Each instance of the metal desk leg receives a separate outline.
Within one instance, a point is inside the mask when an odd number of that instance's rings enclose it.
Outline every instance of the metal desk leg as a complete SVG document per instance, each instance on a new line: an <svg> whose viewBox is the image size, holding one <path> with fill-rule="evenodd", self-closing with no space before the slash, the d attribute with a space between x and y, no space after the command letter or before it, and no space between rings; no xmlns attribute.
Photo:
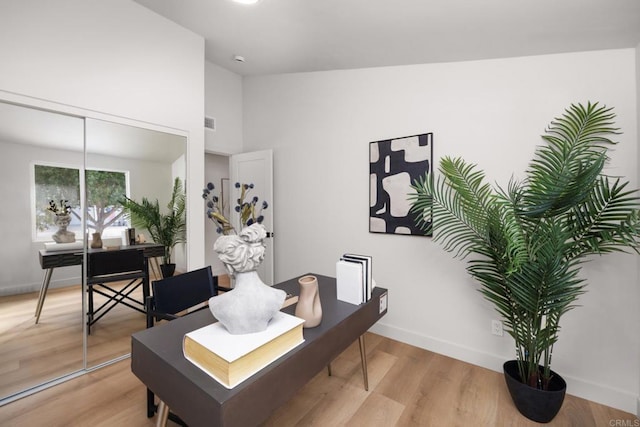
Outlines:
<svg viewBox="0 0 640 427"><path fill-rule="evenodd" d="M364 387L367 392L368 390L368 379L367 366L366 357L365 338L364 334L359 337L359 345L361 360L363 375L364 383Z"/></svg>
<svg viewBox="0 0 640 427"><path fill-rule="evenodd" d="M44 302L49 285L53 270L53 268L48 268L45 272L39 296L35 314L36 319L35 321L36 325L39 321L39 319Z"/></svg>
<svg viewBox="0 0 640 427"><path fill-rule="evenodd" d="M167 423L169 413L169 409L168 406L163 402L165 401L160 401L158 408L157 418L156 423L156 427L165 427Z"/></svg>
<svg viewBox="0 0 640 427"><path fill-rule="evenodd" d="M159 263L157 257L152 257L154 258L149 258L149 262L151 269L151 273L153 274L154 280L156 280L162 278L160 267L159 268ZM151 277L150 275L150 279L151 281Z"/></svg>
<svg viewBox="0 0 640 427"><path fill-rule="evenodd" d="M368 391L368 374L366 357L365 338L364 334L358 338L361 361L361 365L363 374L363 378L365 391ZM327 368L328 376L332 376L331 363L328 363Z"/></svg>

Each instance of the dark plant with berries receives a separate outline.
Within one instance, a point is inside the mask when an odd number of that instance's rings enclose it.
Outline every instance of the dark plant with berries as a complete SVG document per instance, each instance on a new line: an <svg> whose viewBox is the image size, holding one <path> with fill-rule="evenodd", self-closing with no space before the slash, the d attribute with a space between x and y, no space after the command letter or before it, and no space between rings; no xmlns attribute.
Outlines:
<svg viewBox="0 0 640 427"><path fill-rule="evenodd" d="M268 204L265 200L260 203L260 199L256 196L249 198L249 194L254 188L254 184L243 184L236 182L235 187L240 193L238 198L236 199L235 212L239 214L241 226L244 227L257 223L261 224L264 219L262 211L268 208ZM224 213L224 206L222 200L214 193L215 187L214 183L209 182L203 190L202 196L206 203L206 216L213 221L216 226L216 232L223 235L237 234L236 230L231 221Z"/></svg>
<svg viewBox="0 0 640 427"><path fill-rule="evenodd" d="M59 206L54 200L50 200L47 210L53 213L58 216L62 215L66 215L70 214L72 209L67 200L61 199L59 202Z"/></svg>

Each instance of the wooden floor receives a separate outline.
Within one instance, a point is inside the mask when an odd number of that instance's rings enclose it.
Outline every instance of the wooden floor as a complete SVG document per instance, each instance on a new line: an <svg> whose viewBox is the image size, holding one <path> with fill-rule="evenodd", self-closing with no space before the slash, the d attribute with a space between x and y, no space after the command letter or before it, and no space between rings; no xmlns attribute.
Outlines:
<svg viewBox="0 0 640 427"><path fill-rule="evenodd" d="M332 363L333 376L329 377L325 371L319 372L293 399L273 413L270 419L264 423L264 427L303 426L532 426L540 425L523 418L512 405L501 374L446 357L373 334L366 333L370 390L364 391L357 343L353 345ZM145 402L145 388L131 372L129 360L124 360L36 394L0 407L0 425L7 427L72 426L154 426L154 419L146 419ZM548 426L637 426L639 422L633 415L568 395L559 414Z"/></svg>
<svg viewBox="0 0 640 427"><path fill-rule="evenodd" d="M83 334L82 301L83 294L79 285L56 289L50 289L47 294L39 323L35 323L34 314L39 292L0 297L0 399L38 384L54 379L66 374L83 369ZM91 333L87 338L87 366L92 367L124 355L130 352L130 335L146 327L146 315L119 304L92 326ZM95 307L99 307L107 299L96 293L94 297ZM130 295L142 302L142 289L140 287ZM219 276L220 286L229 286L229 276ZM110 284L115 288L124 286L127 282ZM152 275L150 280L156 280L156 276Z"/></svg>
<svg viewBox="0 0 640 427"><path fill-rule="evenodd" d="M0 297L0 396L6 396L33 385L53 379L67 373L83 369L83 345L82 292L79 285L58 289L51 289L47 294L39 323L36 325L34 314L39 293ZM91 334L87 338L87 366L95 366L130 352L130 336L133 332L144 329L146 325L145 315L122 305L118 305L92 326ZM97 307L105 301L104 297L96 294L94 300ZM141 302L143 293L139 288L133 295Z"/></svg>

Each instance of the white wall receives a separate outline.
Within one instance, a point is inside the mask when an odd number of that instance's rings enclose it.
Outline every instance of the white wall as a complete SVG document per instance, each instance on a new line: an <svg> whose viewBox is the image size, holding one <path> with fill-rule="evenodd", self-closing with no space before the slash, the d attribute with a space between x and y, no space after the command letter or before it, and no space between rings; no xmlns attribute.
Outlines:
<svg viewBox="0 0 640 427"><path fill-rule="evenodd" d="M230 71L209 62L205 62L205 107L206 115L215 118L216 126L216 131L206 130L205 135L205 182L212 182L216 187L216 194L220 195L221 178L229 178L229 155L243 152L243 144L242 77ZM226 270L213 249L214 242L219 237L215 230L215 225L207 218L205 226L205 265L211 265L214 275L226 274ZM206 210L203 204L202 213Z"/></svg>
<svg viewBox="0 0 640 427"><path fill-rule="evenodd" d="M597 101L616 108L617 124L625 131L613 153L609 172L628 176L637 187L638 156L635 49L605 51L484 61L251 77L244 78L244 150L274 149L275 202L279 207L274 226L280 231L274 242L278 282L310 271L334 276L336 259L344 252L367 253L374 257L374 275L379 285L389 289L389 312L374 329L381 334L500 371L503 360L514 358L511 338L491 336L490 320L498 317L489 304L484 301L464 269L465 265L425 237L368 234L368 142L426 132L434 132L436 160L444 155L459 156L481 165L489 178L505 185L512 173L521 176L548 122L573 102ZM568 380L569 392L635 413L639 389L640 367L637 256L611 255L586 265L584 272L590 281L588 293L579 300L582 306L565 316L560 343L555 348L553 368Z"/></svg>
<svg viewBox="0 0 640 427"><path fill-rule="evenodd" d="M242 77L230 71L209 62L205 62L205 111L207 116L215 118L216 131L207 130L205 134L205 150L208 152L227 155L242 152Z"/></svg>
<svg viewBox="0 0 640 427"><path fill-rule="evenodd" d="M188 209L188 264L191 269L204 265L204 219L202 214L200 193L204 179L203 157L204 153L204 42L202 38L129 0L112 0L107 2L98 0L3 0L0 9L0 98L129 124L143 125L160 130L173 130L188 137L187 160L187 184L188 206L195 204L199 209Z"/></svg>
<svg viewBox="0 0 640 427"><path fill-rule="evenodd" d="M205 156L205 173L206 183L211 182L215 185L214 193L219 197L221 196L222 178L229 178L229 158L225 156L206 153ZM213 249L213 245L219 236L216 232L216 225L208 218L205 227L205 265L211 265L213 275L223 275L227 273L223 263L219 259L217 254ZM231 195L226 194L227 204ZM202 207L204 213L207 207ZM234 206L233 201L229 206Z"/></svg>

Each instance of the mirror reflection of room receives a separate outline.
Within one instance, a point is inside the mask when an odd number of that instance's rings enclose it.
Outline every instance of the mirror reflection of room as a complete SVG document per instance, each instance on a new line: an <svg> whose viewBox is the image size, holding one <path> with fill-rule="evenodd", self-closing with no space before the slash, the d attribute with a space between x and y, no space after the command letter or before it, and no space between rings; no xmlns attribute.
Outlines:
<svg viewBox="0 0 640 427"><path fill-rule="evenodd" d="M117 185L107 180L86 181L88 233L100 231L96 228L91 228L91 214L101 211L90 195L105 193L112 197L113 206L105 209L119 219L102 232L103 249L125 247L129 243L126 229L135 229L133 236L148 242L154 242L148 230L135 228L120 202L124 196L140 202L143 198L158 202L161 213L166 213L176 178L184 183L185 171L185 138L158 131L95 119L86 119L86 171L104 171L124 174L126 193L111 191ZM89 366L95 366L130 352L130 334L145 327L145 315L122 304L118 304L91 327L91 333L87 335L87 361ZM185 246L181 244L172 249L172 259L178 272L186 270ZM162 258L148 260L150 280L161 278ZM131 295L135 300L143 302L142 286ZM94 293L95 305L104 303L100 296ZM128 285L126 281L121 283L122 288Z"/></svg>
<svg viewBox="0 0 640 427"><path fill-rule="evenodd" d="M130 350L130 334L145 327L145 315L119 303L92 326L90 335L85 334L86 293L83 287L82 253L93 244L103 250L121 247L131 224L119 201L124 197L157 199L163 208L167 205L176 176L184 181L186 141L184 137L122 124L68 115L0 102L0 172L3 176L1 187L6 209L0 210L0 233L4 238L0 249L5 265L0 276L0 371L4 375L0 387L0 399L67 375L126 355ZM42 267L41 250L75 253L78 260L49 270ZM173 249L178 272L187 270L184 244ZM146 230L138 229L135 235L152 242ZM158 268L149 268L150 280L159 276ZM46 281L49 285L43 299L42 287ZM142 299L142 290L138 289L133 297ZM100 305L102 296L95 295L95 303Z"/></svg>

